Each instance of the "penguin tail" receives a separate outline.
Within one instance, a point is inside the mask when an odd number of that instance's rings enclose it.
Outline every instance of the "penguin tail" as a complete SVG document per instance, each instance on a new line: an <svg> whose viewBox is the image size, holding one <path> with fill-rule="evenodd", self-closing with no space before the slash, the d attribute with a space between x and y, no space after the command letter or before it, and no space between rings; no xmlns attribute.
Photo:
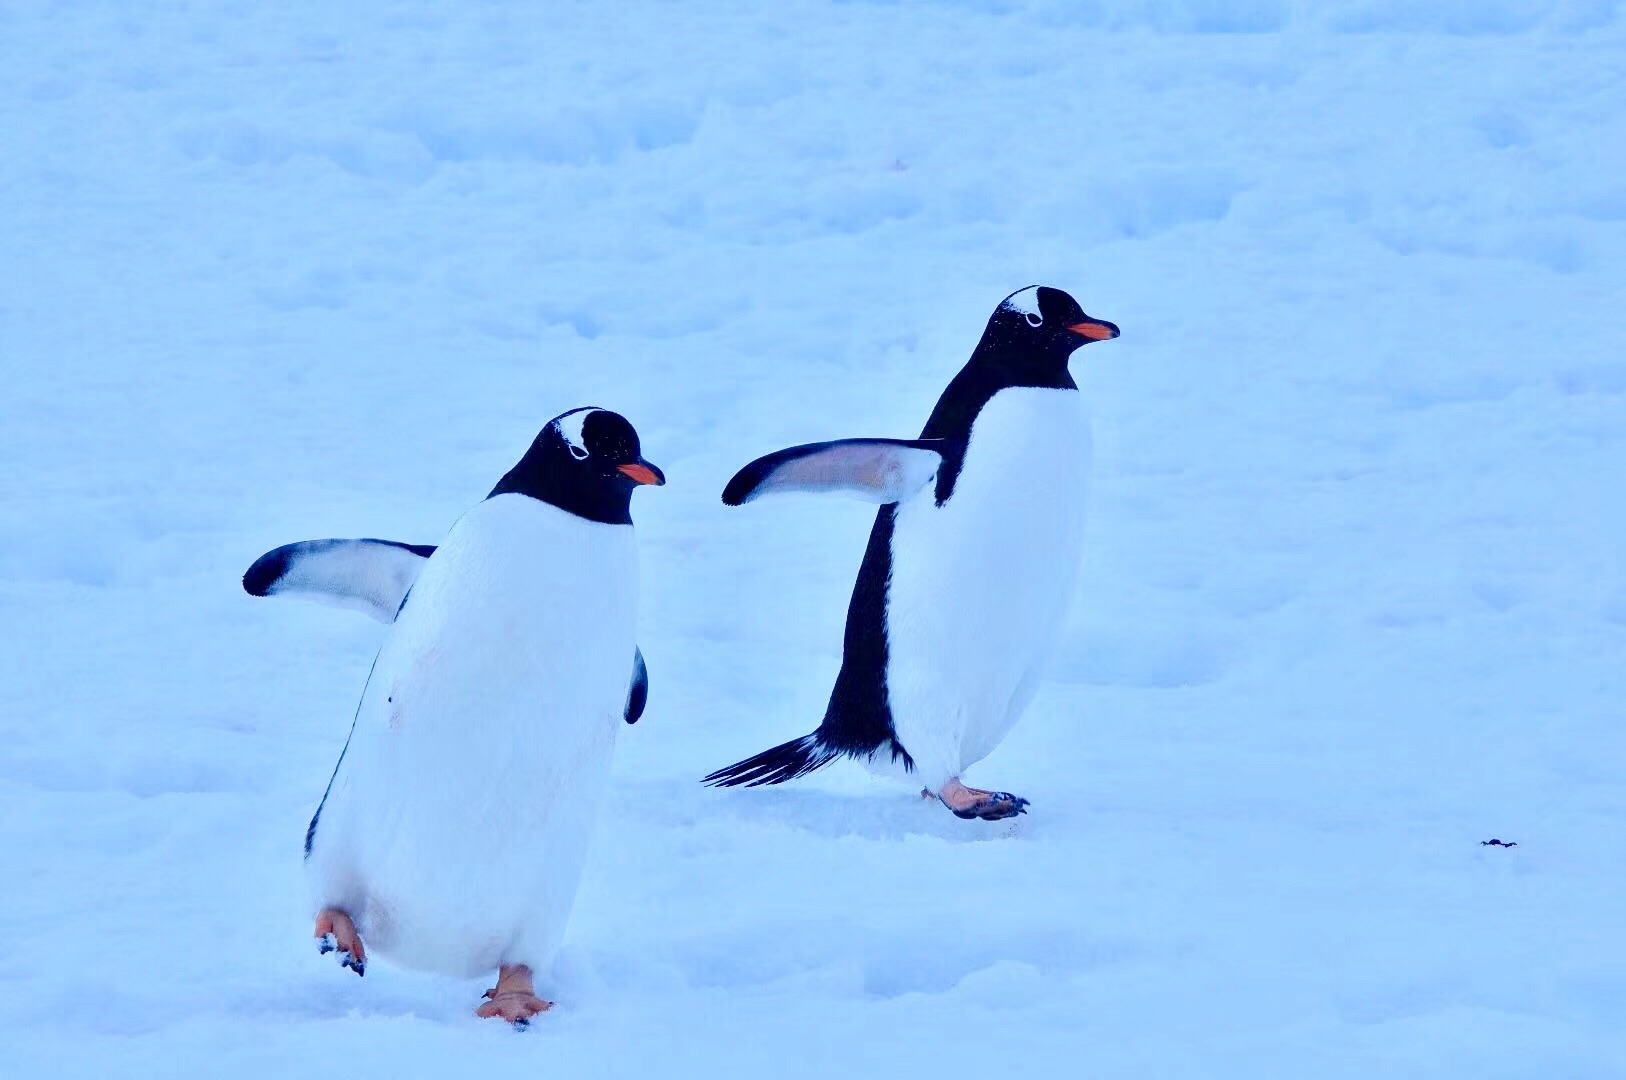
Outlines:
<svg viewBox="0 0 1626 1080"><path fill-rule="evenodd" d="M710 774L701 783L714 787L759 786L778 784L813 772L841 756L843 752L825 744L818 732L779 745Z"/></svg>

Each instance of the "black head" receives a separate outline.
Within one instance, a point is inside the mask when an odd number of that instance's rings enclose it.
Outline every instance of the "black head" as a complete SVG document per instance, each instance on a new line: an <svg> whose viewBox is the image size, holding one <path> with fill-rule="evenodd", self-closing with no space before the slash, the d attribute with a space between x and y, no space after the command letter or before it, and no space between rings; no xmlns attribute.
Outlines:
<svg viewBox="0 0 1626 1080"><path fill-rule="evenodd" d="M1062 290L1044 286L1030 286L1013 293L1000 303L990 318L974 357L1022 368L1059 369L1064 372L1069 356L1086 343L1119 337L1119 328L1114 324L1088 316L1074 298Z"/></svg>
<svg viewBox="0 0 1626 1080"><path fill-rule="evenodd" d="M641 484L664 485L663 472L642 458L638 435L630 423L617 413L594 407L582 407L563 414L549 422L536 437L526 454L495 486L490 496L508 493L525 494L589 520L615 524L630 524L630 493Z"/></svg>

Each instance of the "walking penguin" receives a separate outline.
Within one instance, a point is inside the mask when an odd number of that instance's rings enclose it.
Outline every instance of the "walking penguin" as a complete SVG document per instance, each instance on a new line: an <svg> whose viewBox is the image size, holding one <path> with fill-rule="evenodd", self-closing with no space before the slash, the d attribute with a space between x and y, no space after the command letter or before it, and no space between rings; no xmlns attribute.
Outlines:
<svg viewBox="0 0 1626 1080"><path fill-rule="evenodd" d="M319 945L361 976L372 953L406 966L469 978L496 969L499 978L477 1013L523 1025L552 1005L536 995L533 977L546 972L562 939L608 773L617 727L639 718L647 693L647 674L635 641L638 572L629 501L637 486L664 484L662 472L643 458L637 433L622 416L606 410L582 407L552 419L485 500L460 517L438 548L375 540L320 540L280 547L255 561L243 583L252 595L308 594L360 607L391 625L365 686L348 741L305 836L305 858Z"/></svg>
<svg viewBox="0 0 1626 1080"><path fill-rule="evenodd" d="M718 786L777 784L809 773L844 755L859 759L881 772L907 772L958 817L996 820L1027 812L1028 799L965 785L963 773L999 745L1028 706L1050 655L1076 579L1083 538L1085 480L1089 462L1089 429L1068 361L1079 346L1120 336L1117 325L1088 316L1064 290L1034 285L1011 294L996 307L970 359L947 386L917 439L858 438L795 446L754 460L726 485L722 501L733 507L779 491L837 491L880 504L849 603L842 664L819 729L710 774L704 782Z"/></svg>

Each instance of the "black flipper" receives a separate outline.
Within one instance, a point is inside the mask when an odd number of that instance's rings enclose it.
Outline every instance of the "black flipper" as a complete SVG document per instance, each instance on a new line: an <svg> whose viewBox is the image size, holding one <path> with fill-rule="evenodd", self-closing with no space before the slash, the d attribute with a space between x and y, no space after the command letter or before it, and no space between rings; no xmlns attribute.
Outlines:
<svg viewBox="0 0 1626 1080"><path fill-rule="evenodd" d="M739 471L729 482L722 495L723 503L735 507L765 494L781 491L838 492L879 504L896 503L917 493L935 476L944 459L935 440L857 438L793 446L756 459Z"/></svg>
<svg viewBox="0 0 1626 1080"><path fill-rule="evenodd" d="M432 545L414 545L370 538L366 539L327 539L295 543L276 548L257 559L243 576L243 589L253 596L290 594L303 596L362 611L384 624L393 622L424 563L437 549Z"/></svg>
<svg viewBox="0 0 1626 1080"><path fill-rule="evenodd" d="M630 725L636 723L642 716L646 706L649 688L647 669L641 650L635 648L635 660L624 713L625 722Z"/></svg>

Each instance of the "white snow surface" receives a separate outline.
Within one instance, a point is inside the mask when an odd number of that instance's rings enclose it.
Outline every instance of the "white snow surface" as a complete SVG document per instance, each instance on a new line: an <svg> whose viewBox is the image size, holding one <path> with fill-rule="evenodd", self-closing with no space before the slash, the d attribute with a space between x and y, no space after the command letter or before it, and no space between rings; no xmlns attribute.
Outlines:
<svg viewBox="0 0 1626 1080"><path fill-rule="evenodd" d="M48 3L0 3L0 937L0 1071L7 1076L398 1076L718 1077L1597 1078L1626 1076L1626 735L1626 13L1612 0L962 0L933 3ZM275 544L331 535L433 542L513 464L549 417L592 401L627 415L670 484L636 494L650 711L621 735L604 817L558 966L540 987L561 1004L522 1036L472 1015L485 986L373 965L361 980L314 951L299 869L302 834L337 757L382 630L352 613L243 595L241 570ZM912 437L1002 296L1037 281L1063 288L1125 332L1074 357L1097 437L1086 559L1054 670L1012 736L967 779L1033 800L1017 823L966 823L847 762L780 789L711 791L697 777L815 726L839 661L843 613L873 509L809 496L725 509L717 496L736 467L783 445L850 436Z"/></svg>

